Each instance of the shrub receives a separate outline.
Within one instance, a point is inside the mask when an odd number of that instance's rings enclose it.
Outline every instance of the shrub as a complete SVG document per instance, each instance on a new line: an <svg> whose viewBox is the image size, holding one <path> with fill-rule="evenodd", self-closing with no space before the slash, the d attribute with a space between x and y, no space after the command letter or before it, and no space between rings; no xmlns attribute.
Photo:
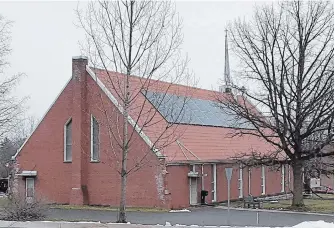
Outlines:
<svg viewBox="0 0 335 228"><path fill-rule="evenodd" d="M43 203L42 200L38 200L36 197L29 201L27 201L25 195L23 194L14 194L5 206L4 208L3 215L1 219L5 220L16 221L33 221L45 219L47 210L48 209L47 204Z"/></svg>

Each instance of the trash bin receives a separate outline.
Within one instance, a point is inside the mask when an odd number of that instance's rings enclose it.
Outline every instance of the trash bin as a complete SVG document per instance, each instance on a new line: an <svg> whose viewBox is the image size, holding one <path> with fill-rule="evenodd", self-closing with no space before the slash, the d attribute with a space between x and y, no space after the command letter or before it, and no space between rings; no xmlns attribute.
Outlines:
<svg viewBox="0 0 335 228"><path fill-rule="evenodd" d="M205 204L205 197L208 195L208 191L204 190L202 190L201 193L201 204Z"/></svg>

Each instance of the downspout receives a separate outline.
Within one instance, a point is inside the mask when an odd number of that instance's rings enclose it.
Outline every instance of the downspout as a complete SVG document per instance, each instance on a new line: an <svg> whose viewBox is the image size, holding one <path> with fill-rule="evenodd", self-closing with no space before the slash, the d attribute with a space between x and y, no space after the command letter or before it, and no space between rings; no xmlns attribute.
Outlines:
<svg viewBox="0 0 335 228"><path fill-rule="evenodd" d="M204 164L202 164L201 167L201 178L202 190L204 190L204 169L203 168Z"/></svg>

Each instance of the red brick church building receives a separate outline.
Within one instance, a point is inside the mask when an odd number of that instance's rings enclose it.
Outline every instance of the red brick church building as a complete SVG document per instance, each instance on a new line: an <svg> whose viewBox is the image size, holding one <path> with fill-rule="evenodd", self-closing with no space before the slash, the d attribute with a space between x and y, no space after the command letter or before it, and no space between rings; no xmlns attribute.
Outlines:
<svg viewBox="0 0 335 228"><path fill-rule="evenodd" d="M18 151L15 156L18 167L19 185L25 188L27 198L39 194L52 203L67 204L110 205L115 206L119 205L120 188L120 175L118 169L118 160L111 151L112 144L110 134L117 128L110 128L109 122L118 123L122 130L118 117L122 111L109 81L111 77L122 77L121 74L94 69L88 66L88 58L75 56L72 60L72 77L66 85L32 134ZM224 168L233 167L231 186L231 198L236 199L252 194L253 196L268 195L287 192L292 186L292 175L288 166L283 166L278 170L263 166L257 167L241 167L230 158L235 154L255 150L266 152L272 146L253 136L227 137L235 128L226 125L219 114L203 120L199 113L206 114L202 105L206 105L213 100L213 94L218 92L172 84L168 84L172 87L170 96L180 95L186 90L192 94L191 103L200 110L196 111L190 109L198 118L187 123L181 121L176 131L177 137L167 146L160 150L152 151L152 144L157 137L157 131L162 125L157 124L151 128L141 129L141 121L134 121L136 112L130 112L129 124L130 130L135 129L133 142L129 149L128 162L129 167L136 167L138 158L146 157L147 164L129 175L127 182L127 206L134 207L182 208L200 203L200 191L206 189L209 193L205 202L212 203L227 200L227 182ZM160 118L163 125L170 121L164 114L164 110L156 110L154 102L148 95L140 94L138 99L149 99L145 108L158 111L154 118ZM132 76L130 85L134 86L140 84L140 78ZM158 85L155 90L168 86L166 82L154 81ZM223 122L215 123L221 119Z"/></svg>

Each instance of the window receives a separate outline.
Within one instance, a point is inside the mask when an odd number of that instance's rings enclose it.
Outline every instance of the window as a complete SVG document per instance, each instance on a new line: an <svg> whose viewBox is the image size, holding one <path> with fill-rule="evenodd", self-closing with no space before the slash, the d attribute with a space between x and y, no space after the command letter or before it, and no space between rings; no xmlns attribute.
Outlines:
<svg viewBox="0 0 335 228"><path fill-rule="evenodd" d="M243 170L242 163L239 168L239 175L238 184L239 194L239 198L243 198Z"/></svg>
<svg viewBox="0 0 335 228"><path fill-rule="evenodd" d="M69 119L66 123L64 127L64 161L67 162L71 162L72 160L72 119Z"/></svg>
<svg viewBox="0 0 335 228"><path fill-rule="evenodd" d="M29 198L33 198L34 196L34 178L26 178L26 197Z"/></svg>
<svg viewBox="0 0 335 228"><path fill-rule="evenodd" d="M285 165L281 165L281 192L284 192L285 190Z"/></svg>
<svg viewBox="0 0 335 228"><path fill-rule="evenodd" d="M216 168L216 164L213 164L212 167L212 202L216 202L216 185L217 183L216 184L217 175L216 170L217 172Z"/></svg>
<svg viewBox="0 0 335 228"><path fill-rule="evenodd" d="M261 183L262 190L262 194L265 194L265 168L262 164L261 169L261 177L262 183L261 181L262 185Z"/></svg>
<svg viewBox="0 0 335 228"><path fill-rule="evenodd" d="M100 147L99 136L99 124L97 120L92 116L91 117L91 161L99 161L99 151Z"/></svg>

